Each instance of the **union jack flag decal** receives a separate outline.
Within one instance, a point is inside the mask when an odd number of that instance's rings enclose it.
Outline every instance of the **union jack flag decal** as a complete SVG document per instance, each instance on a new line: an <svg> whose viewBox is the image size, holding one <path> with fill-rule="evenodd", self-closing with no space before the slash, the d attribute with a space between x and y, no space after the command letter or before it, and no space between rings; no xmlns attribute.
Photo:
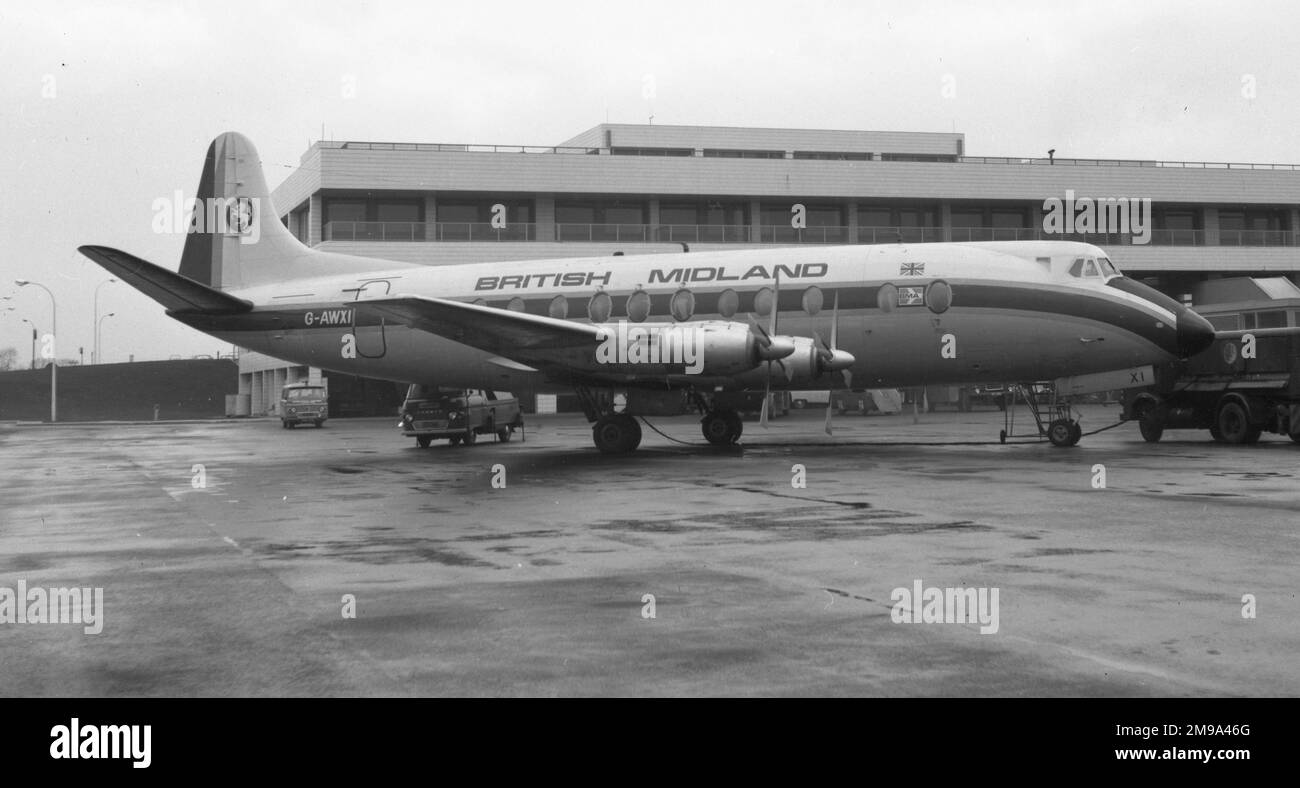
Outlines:
<svg viewBox="0 0 1300 788"><path fill-rule="evenodd" d="M925 272L925 263L904 263L900 265L900 276L923 276Z"/></svg>

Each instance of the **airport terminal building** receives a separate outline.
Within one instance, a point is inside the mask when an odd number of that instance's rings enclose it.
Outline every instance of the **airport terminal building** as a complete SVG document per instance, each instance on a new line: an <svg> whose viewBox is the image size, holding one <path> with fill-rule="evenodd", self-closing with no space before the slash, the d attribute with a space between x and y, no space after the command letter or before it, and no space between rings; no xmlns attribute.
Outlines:
<svg viewBox="0 0 1300 788"><path fill-rule="evenodd" d="M553 147L341 141L318 141L302 155L300 166L272 194L273 203L291 232L308 245L325 250L435 265L457 263L807 244L925 243L942 241L1083 240L1103 246L1126 274L1145 280L1178 299L1190 300L1199 282L1224 276L1289 276L1300 273L1300 165L1057 158L1053 155L1001 159L967 155L963 134L601 124ZM272 367L241 371L241 390L263 384ZM1088 223L1083 222L1084 203L1096 206Z"/></svg>

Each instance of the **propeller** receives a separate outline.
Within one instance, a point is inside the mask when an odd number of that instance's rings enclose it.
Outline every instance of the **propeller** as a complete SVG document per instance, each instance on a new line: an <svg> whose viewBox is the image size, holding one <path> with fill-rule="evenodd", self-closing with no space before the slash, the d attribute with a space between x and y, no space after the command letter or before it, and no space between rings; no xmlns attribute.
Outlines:
<svg viewBox="0 0 1300 788"><path fill-rule="evenodd" d="M850 368L856 360L852 354L837 348L838 334L838 313L839 291L837 290L834 297L832 315L831 339L828 345L819 333L814 332L817 339L823 346L818 352L819 366L824 371L841 373L845 388L851 388L851 373ZM829 392L833 387L833 382L828 388L828 400L824 428L828 436L832 434L831 422L834 401Z"/></svg>
<svg viewBox="0 0 1300 788"><path fill-rule="evenodd" d="M769 341L769 350L776 343L777 319L779 308L779 267L775 272L773 293L769 313L769 329L766 334ZM767 429L770 404L772 361L780 359L794 351L794 346L791 341L789 352L775 358L769 358L767 362L767 373L765 377L765 391L760 413L760 425Z"/></svg>

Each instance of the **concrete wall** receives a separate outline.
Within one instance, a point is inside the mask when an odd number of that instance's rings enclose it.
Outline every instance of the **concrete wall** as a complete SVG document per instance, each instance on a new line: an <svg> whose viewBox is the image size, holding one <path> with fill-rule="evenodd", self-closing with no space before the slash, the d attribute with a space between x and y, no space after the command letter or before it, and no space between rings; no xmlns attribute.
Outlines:
<svg viewBox="0 0 1300 788"><path fill-rule="evenodd" d="M238 369L234 361L197 359L60 367L58 371L58 416L60 422L103 420L153 420L155 404L159 406L159 419L222 418L225 414L225 396L238 392ZM0 372L0 420L21 420L44 421L49 419L50 371L46 369Z"/></svg>

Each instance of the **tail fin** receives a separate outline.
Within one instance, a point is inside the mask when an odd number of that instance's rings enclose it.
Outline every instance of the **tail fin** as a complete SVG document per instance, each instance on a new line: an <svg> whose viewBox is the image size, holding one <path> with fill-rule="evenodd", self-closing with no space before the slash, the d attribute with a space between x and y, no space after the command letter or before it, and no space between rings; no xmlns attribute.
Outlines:
<svg viewBox="0 0 1300 788"><path fill-rule="evenodd" d="M253 144L242 134L227 131L216 138L209 146L199 184L195 208L183 250L179 273L190 280L221 290L239 289L305 277L400 268L411 264L311 250L297 240L282 223L270 198L260 158Z"/></svg>

